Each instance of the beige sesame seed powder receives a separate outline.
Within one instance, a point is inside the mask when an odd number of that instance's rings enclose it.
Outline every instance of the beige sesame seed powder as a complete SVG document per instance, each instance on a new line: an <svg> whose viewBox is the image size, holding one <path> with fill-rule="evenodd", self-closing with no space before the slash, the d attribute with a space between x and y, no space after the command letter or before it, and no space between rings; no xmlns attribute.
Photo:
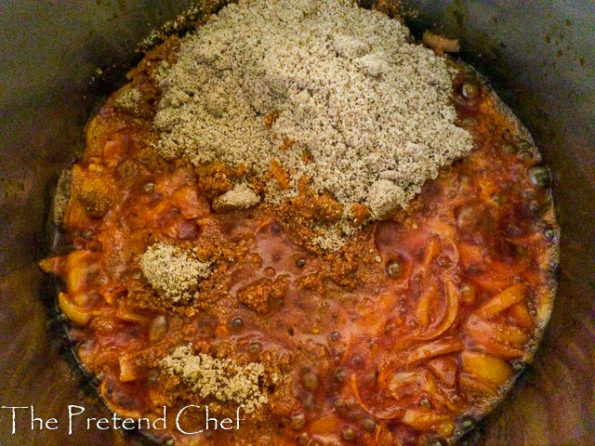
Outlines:
<svg viewBox="0 0 595 446"><path fill-rule="evenodd" d="M263 180L274 158L290 173L292 187L285 191L270 183L265 195L265 201L276 203L284 196L295 195L299 178L306 175L316 190L329 192L348 209L350 203L364 203L371 209L373 219L382 219L399 207L404 207L420 190L424 182L437 176L439 169L472 150L472 137L467 131L455 125L456 111L449 101L452 91L452 73L444 59L423 46L409 43L407 27L379 12L366 10L347 0L241 0L224 8L206 24L182 39L177 62L171 66L163 63L156 75L163 95L154 121L161 136L156 148L167 158L186 157L195 164L212 161L222 161L234 166L242 163ZM264 117L273 112L277 118L269 125L264 124ZM312 156L309 163L302 154L306 151ZM288 149L285 141L293 142Z"/></svg>
<svg viewBox="0 0 595 446"><path fill-rule="evenodd" d="M260 198L246 183L241 183L234 186L234 188L215 199L213 203L213 208L217 210L246 209L256 205L260 202Z"/></svg>
<svg viewBox="0 0 595 446"><path fill-rule="evenodd" d="M242 366L229 359L216 359L206 354L193 354L191 346L179 346L169 355L162 360L161 364L171 373L179 376L192 386L193 390L203 399L212 397L222 402L230 402L244 405L245 413L252 413L268 402L268 395L262 387L266 383L273 383L277 381L277 376L266 376L264 364L256 362L252 362Z"/></svg>
<svg viewBox="0 0 595 446"><path fill-rule="evenodd" d="M114 103L115 106L122 110L132 112L136 112L140 103L142 102L142 95L140 91L136 88L128 86L120 90L115 98Z"/></svg>
<svg viewBox="0 0 595 446"><path fill-rule="evenodd" d="M177 246L164 243L158 243L148 247L146 251L141 257L140 264L142 272L153 289L174 303L187 301L191 299L201 279L207 278L211 274L210 263L199 261L191 251L187 251Z"/></svg>

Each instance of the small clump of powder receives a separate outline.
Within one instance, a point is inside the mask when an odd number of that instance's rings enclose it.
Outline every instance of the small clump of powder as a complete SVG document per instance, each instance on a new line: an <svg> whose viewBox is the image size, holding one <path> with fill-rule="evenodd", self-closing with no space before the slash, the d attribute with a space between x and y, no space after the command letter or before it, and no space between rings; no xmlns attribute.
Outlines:
<svg viewBox="0 0 595 446"><path fill-rule="evenodd" d="M151 286L160 294L175 303L190 300L201 279L207 278L211 273L210 263L203 262L196 258L193 253L176 246L164 243L157 243L149 247L141 257L140 264L142 272Z"/></svg>
<svg viewBox="0 0 595 446"><path fill-rule="evenodd" d="M217 198L213 201L213 209L218 210L246 209L256 205L260 202L260 198L245 182L234 186L235 187Z"/></svg>
<svg viewBox="0 0 595 446"><path fill-rule="evenodd" d="M249 172L264 179L273 161L278 162L291 175L289 188L267 187L264 200L275 204L284 196L296 195L299 178L306 176L316 191L329 191L346 209L353 203L366 204L370 209L373 219L381 219L399 207L404 207L420 190L424 182L437 176L439 169L472 150L472 137L467 131L455 125L456 111L449 101L452 91L452 74L445 60L423 46L408 43L408 28L379 12L364 10L348 0L278 0L242 0L225 8L205 25L183 39L176 63L171 66L164 64L156 74L163 93L154 122L161 135L156 148L167 158L186 157L196 164L213 161L248 166Z"/></svg>
<svg viewBox="0 0 595 446"><path fill-rule="evenodd" d="M141 92L137 88L131 87L126 87L119 91L114 101L114 105L118 108L122 110L132 112L136 112L143 98Z"/></svg>
<svg viewBox="0 0 595 446"><path fill-rule="evenodd" d="M212 397L222 402L231 402L244 405L246 413L252 413L268 402L268 396L264 388L266 384L271 384L277 381L277 376L268 376L265 372L265 367L262 363L252 362L242 366L230 359L216 359L206 354L193 354L191 346L179 346L169 355L160 362L171 373L179 376L192 386L193 390L203 399Z"/></svg>

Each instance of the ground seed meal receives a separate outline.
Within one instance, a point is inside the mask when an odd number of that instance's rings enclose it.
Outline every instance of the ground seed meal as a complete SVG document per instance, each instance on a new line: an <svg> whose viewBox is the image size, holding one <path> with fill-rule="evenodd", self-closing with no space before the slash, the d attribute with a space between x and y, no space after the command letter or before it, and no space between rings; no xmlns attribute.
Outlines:
<svg viewBox="0 0 595 446"><path fill-rule="evenodd" d="M265 388L265 384L269 385L278 379L277 375L268 376L262 363L252 362L242 366L229 359L217 359L205 354L193 354L191 346L179 346L172 353L162 360L162 364L172 373L178 375L191 384L202 398L214 397L218 401L224 402L231 401L237 404L242 404L245 412L249 414L259 409L262 405L267 403L268 399Z"/></svg>
<svg viewBox="0 0 595 446"><path fill-rule="evenodd" d="M192 296L200 280L208 277L211 273L210 264L197 259L192 252L188 252L177 246L163 243L158 243L150 246L142 256L140 262L142 272L154 289L173 302L188 301Z"/></svg>
<svg viewBox="0 0 595 446"><path fill-rule="evenodd" d="M314 190L328 192L343 205L346 219L352 203L362 203L370 208L372 219L381 219L399 207L403 207L419 192L425 180L436 178L439 169L472 150L472 137L467 131L455 125L456 111L450 103L454 70L431 50L409 42L409 33L405 26L379 12L362 9L348 0L243 0L224 8L205 25L183 38L176 63L164 63L156 73L162 96L154 122L161 135L156 148L168 159L184 157L196 165L212 161L223 161L233 166L246 165L249 173L263 179L273 162L278 162L289 174L291 187L284 189L273 181L268 182L264 197L266 202L277 203L284 197L295 195L300 177L308 177Z"/></svg>

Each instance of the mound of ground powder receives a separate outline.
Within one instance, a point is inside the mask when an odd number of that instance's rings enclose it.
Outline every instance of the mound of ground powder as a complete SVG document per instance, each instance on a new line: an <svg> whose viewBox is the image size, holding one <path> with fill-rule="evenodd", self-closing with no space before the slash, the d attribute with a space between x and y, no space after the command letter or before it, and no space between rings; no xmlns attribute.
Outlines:
<svg viewBox="0 0 595 446"><path fill-rule="evenodd" d="M140 262L141 270L149 283L158 293L175 303L190 300L200 281L211 274L210 263L202 262L195 257L191 252L185 251L180 247L163 243L157 243L149 247L141 257Z"/></svg>
<svg viewBox="0 0 595 446"><path fill-rule="evenodd" d="M284 191L272 184L268 184L265 200L276 203L284 196L295 195L298 180L305 175L316 190L330 192L348 211L350 203L364 203L371 209L373 219L380 219L399 207L404 207L419 191L425 181L436 177L440 168L472 150L472 137L467 131L455 125L456 113L449 100L452 90L452 74L445 60L423 46L409 43L407 27L379 12L362 9L346 0L243 0L224 8L205 25L183 39L176 64L162 64L156 75L163 95L154 121L161 136L156 148L167 158L185 157L195 164L220 160L231 165L245 164L249 172L264 178L274 159L289 173L291 187Z"/></svg>
<svg viewBox="0 0 595 446"><path fill-rule="evenodd" d="M266 392L266 384L271 384L279 378L275 375L271 376L265 372L265 367L262 363L252 362L242 366L230 359L217 359L205 354L193 354L191 346L178 346L172 353L162 360L162 365L171 373L180 376L185 381L192 385L194 390L203 398L213 397L222 402L232 402L236 404L243 404L246 413L252 413L268 402L268 396Z"/></svg>

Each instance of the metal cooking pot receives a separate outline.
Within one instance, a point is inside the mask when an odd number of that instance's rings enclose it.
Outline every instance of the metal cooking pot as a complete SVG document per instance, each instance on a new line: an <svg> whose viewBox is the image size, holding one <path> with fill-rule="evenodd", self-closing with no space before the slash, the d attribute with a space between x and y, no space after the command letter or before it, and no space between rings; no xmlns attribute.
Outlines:
<svg viewBox="0 0 595 446"><path fill-rule="evenodd" d="M16 410L16 433L12 435L11 409L0 409L0 443L4 445L42 444L49 445L132 444L140 440L112 431L87 430L83 417L77 418L68 434L67 405L85 406L85 417L110 416L106 409L79 384L79 378L64 358L64 344L50 319L54 300L36 263L47 251L46 219L52 188L60 171L82 147L83 126L100 100L125 81L123 73L141 58L133 49L149 31L188 7L189 0L80 0L74 3L58 0L5 0L0 3L0 406L34 406L35 417L59 419L58 430L39 430L39 421L31 430L29 410ZM532 367L525 372L506 401L481 424L471 440L483 445L595 445L595 360L592 300L595 294L595 162L594 139L595 106L592 49L595 25L595 5L581 0L522 1L460 0L451 1L405 1L406 7L419 9L420 15L408 21L415 34L430 28L462 40L462 57L491 79L497 92L530 129L555 177L554 192L562 232L559 291L552 318ZM89 78L100 73L97 81L90 83Z"/></svg>

